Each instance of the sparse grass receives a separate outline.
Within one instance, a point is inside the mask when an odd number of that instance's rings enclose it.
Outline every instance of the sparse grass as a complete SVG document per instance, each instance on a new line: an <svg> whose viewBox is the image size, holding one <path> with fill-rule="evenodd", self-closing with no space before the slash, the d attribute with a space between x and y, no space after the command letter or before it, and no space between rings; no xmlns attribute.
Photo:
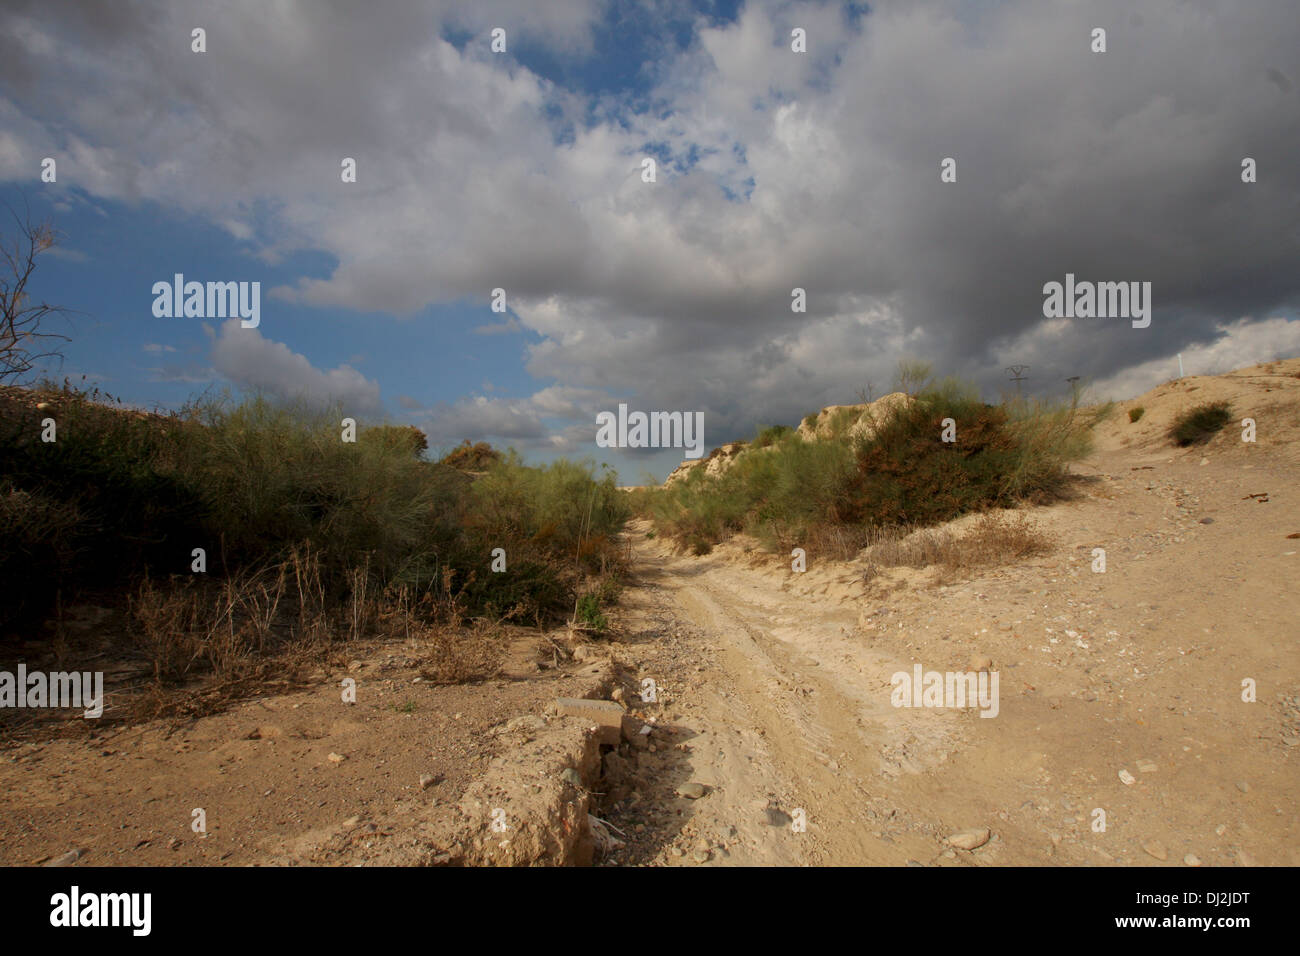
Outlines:
<svg viewBox="0 0 1300 956"><path fill-rule="evenodd" d="M951 579L978 569L1012 563L1027 557L1050 552L1055 544L1054 539L1024 513L989 512L981 515L965 532L958 534L948 529L921 528L911 530L900 528L881 529L868 550L868 567L865 577L869 582L885 567L941 568L945 579Z"/></svg>
<svg viewBox="0 0 1300 956"><path fill-rule="evenodd" d="M1233 415L1230 402L1220 402L1200 404L1179 414L1175 419L1168 432L1170 439L1178 446L1187 446L1206 443L1233 419Z"/></svg>
<svg viewBox="0 0 1300 956"><path fill-rule="evenodd" d="M1129 409L1128 416L1130 423L1135 423L1143 417L1145 410L1142 405Z"/></svg>

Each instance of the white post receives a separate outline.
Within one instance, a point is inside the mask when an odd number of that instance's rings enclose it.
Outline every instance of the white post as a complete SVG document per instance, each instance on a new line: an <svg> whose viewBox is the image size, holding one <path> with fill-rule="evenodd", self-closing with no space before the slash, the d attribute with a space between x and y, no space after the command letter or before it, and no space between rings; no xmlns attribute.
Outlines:
<svg viewBox="0 0 1300 956"><path fill-rule="evenodd" d="M1178 353L1179 371L1179 378L1182 378L1184 375L1182 358L1181 357L1181 353Z"/></svg>

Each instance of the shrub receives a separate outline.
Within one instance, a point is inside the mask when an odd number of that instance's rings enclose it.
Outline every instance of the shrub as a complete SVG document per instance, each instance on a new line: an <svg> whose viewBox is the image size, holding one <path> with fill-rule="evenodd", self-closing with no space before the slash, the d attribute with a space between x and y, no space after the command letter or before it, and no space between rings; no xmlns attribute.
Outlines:
<svg viewBox="0 0 1300 956"><path fill-rule="evenodd" d="M1129 420L1131 423L1135 423L1141 419L1145 410L1141 405L1130 409L1128 413Z"/></svg>
<svg viewBox="0 0 1300 956"><path fill-rule="evenodd" d="M473 444L466 440L439 460L441 464L464 471L482 472L502 459L502 454L485 442Z"/></svg>
<svg viewBox="0 0 1300 956"><path fill-rule="evenodd" d="M147 577L160 582L188 572L193 548L205 548L209 575L224 582L290 565L297 554L310 553L316 603L338 610L368 605L366 595L397 587L412 607L424 598L440 620L463 620L477 615L514 616L539 622L565 614L586 577L615 573L620 559L614 541L628 510L611 471L597 481L593 465L560 461L539 469L481 445L464 454L488 469L478 480L456 468L420 459L423 433L400 425L361 429L357 443L341 442L340 412L282 405L257 398L238 403L225 398L191 405L182 414L163 416L104 406L86 394L68 388L45 395L56 407L57 443L42 443L39 411L0 400L0 571L23 598L6 602L3 615L48 613L57 587L71 600L76 589L132 588ZM491 550L507 549L508 572L491 573ZM348 621L330 620L353 636L366 629L355 613ZM161 647L162 671L179 678ZM142 599L141 609L167 603ZM285 594L304 590L296 581Z"/></svg>
<svg viewBox="0 0 1300 956"><path fill-rule="evenodd" d="M583 595L578 601L575 618L577 622L593 628L600 633L608 629L608 621L602 611L599 597L593 593Z"/></svg>
<svg viewBox="0 0 1300 956"><path fill-rule="evenodd" d="M1234 418L1229 402L1199 404L1176 417L1169 431L1169 437L1177 446L1187 446L1207 442Z"/></svg>
<svg viewBox="0 0 1300 956"><path fill-rule="evenodd" d="M870 427L850 438L862 411L846 407L831 417L831 438L806 442L796 433L781 434L764 454L740 454L727 471L713 477L696 468L681 482L635 496L636 505L681 546L703 555L717 542L740 530L755 534L769 549L787 551L792 545L823 547L843 556L864 539L860 529L876 526L930 524L963 514L1056 492L1066 476L1068 464L1089 451L1091 421L1072 404L1053 405L1025 401L1000 407L983 403L973 387L950 380L921 387L910 401L877 411ZM956 442L942 442L942 421L950 417L956 423ZM907 368L907 384L914 385L928 370L918 364Z"/></svg>
<svg viewBox="0 0 1300 956"><path fill-rule="evenodd" d="M764 448L770 446L786 434L791 432L790 426L781 425L766 427L761 427L752 445L753 448Z"/></svg>

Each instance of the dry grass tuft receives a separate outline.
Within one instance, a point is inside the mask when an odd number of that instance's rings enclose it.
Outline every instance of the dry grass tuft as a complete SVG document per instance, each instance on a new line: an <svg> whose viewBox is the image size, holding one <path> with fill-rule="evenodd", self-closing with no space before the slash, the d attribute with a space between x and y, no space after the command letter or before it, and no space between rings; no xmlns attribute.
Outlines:
<svg viewBox="0 0 1300 956"><path fill-rule="evenodd" d="M1007 564L1032 556L1050 552L1055 546L1054 538L1029 517L1021 512L989 512L980 516L964 533L958 534L946 528L926 528L909 531L905 529L878 531L869 547L866 580L871 581L886 567L939 568L943 580L952 580L979 569Z"/></svg>

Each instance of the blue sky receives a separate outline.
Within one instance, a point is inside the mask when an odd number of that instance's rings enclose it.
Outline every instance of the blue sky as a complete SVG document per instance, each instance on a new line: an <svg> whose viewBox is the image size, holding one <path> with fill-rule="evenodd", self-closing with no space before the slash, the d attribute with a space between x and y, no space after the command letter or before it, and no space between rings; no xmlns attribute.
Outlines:
<svg viewBox="0 0 1300 956"><path fill-rule="evenodd" d="M922 357L997 394L1009 364L1028 364L1030 391L1060 395L1067 375L1083 375L1098 397L1134 394L1172 376L1180 352L1189 372L1213 372L1299 352L1300 82L1293 64L1300 28L1287 2L1259 2L1247 18L1220 4L1154 0L1137 15L1125 3L933 2L862 4L661 0L378 4L350 12L297 0L271 10L250 0L221 5L14 0L0 16L0 200L58 228L63 244L39 264L32 294L73 310L62 370L138 406L175 406L208 389L337 402L364 418L417 423L440 448L466 438L514 446L535 462L563 455L609 462L627 482L667 474L683 453L596 448L594 415L625 400L633 409L703 411L708 447L887 386L899 358ZM1044 318L1041 287L1070 273L1096 279L1153 282L1153 327ZM256 331L198 318L154 318L151 287L179 272L196 281L260 281L263 317ZM1098 23L1108 27L1109 50L1092 53L1088 36ZM939 162L957 157L957 183L940 184ZM340 182L342 157L358 159L358 182ZM1241 183L1241 157L1258 160L1258 182ZM42 158L58 160L58 183L40 182ZM792 288L807 289L808 312L791 313ZM488 308L494 287L507 289L507 314ZM644 157L660 162L655 184L640 179ZM191 51L192 27L207 29L207 51ZM495 27L507 31L506 54L489 49ZM791 50L792 29L805 31L808 52Z"/></svg>

